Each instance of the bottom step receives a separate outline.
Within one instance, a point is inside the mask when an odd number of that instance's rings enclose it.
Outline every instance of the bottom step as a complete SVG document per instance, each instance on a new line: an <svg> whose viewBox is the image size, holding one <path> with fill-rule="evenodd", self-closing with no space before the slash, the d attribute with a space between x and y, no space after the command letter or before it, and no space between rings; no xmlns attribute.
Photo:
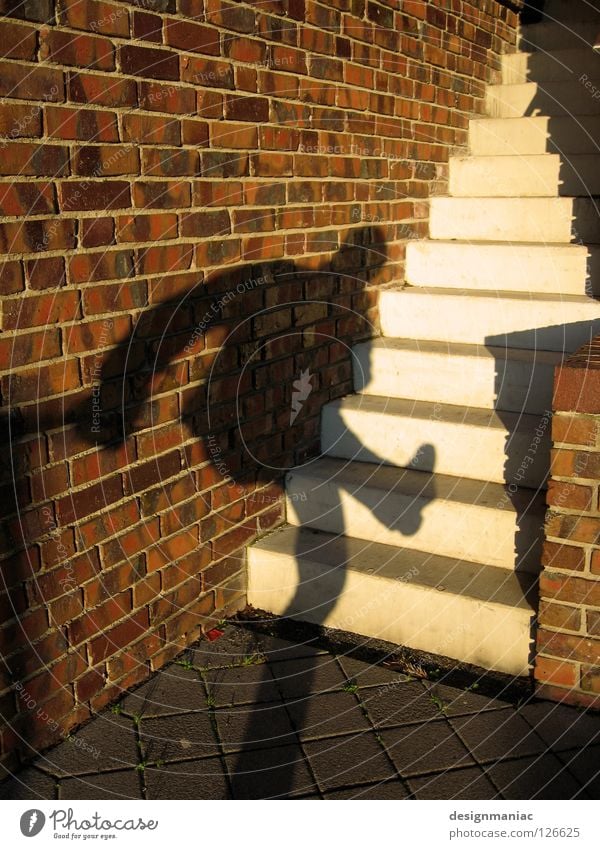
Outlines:
<svg viewBox="0 0 600 849"><path fill-rule="evenodd" d="M248 548L248 603L274 614L356 633L455 659L489 669L517 676L529 674L534 612L535 578L496 567L467 562L377 543L290 526L285 526Z"/></svg>

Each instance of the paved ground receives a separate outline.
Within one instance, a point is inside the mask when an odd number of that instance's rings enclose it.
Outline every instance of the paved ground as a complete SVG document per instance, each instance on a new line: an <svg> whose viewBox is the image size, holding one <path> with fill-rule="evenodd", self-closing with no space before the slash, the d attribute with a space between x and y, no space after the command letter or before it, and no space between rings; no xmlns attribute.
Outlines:
<svg viewBox="0 0 600 849"><path fill-rule="evenodd" d="M87 799L126 798L220 799L231 798L400 799L412 798L463 799L598 798L600 787L600 715L542 702L514 703L437 683L410 679L387 668L326 652L309 644L296 644L231 625L217 641L200 643L149 681L9 780L0 785L0 798Z"/></svg>

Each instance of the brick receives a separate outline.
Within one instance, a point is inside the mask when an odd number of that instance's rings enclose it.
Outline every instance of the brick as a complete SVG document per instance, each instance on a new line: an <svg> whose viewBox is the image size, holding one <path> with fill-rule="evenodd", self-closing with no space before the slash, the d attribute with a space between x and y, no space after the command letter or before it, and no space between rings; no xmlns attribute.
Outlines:
<svg viewBox="0 0 600 849"><path fill-rule="evenodd" d="M14 182L10 184L0 184L0 214L10 216L34 215L55 212L56 208L53 185L47 182L30 183L24 182Z"/></svg>
<svg viewBox="0 0 600 849"><path fill-rule="evenodd" d="M594 665L600 665L600 640L593 640L585 637L554 632L538 629L537 648L540 653L559 657L574 661L590 663Z"/></svg>
<svg viewBox="0 0 600 849"><path fill-rule="evenodd" d="M14 139L22 137L35 137L42 135L42 111L41 106L34 104L24 104L0 103L0 136L6 136Z"/></svg>
<svg viewBox="0 0 600 849"><path fill-rule="evenodd" d="M146 305L146 288L144 282L132 282L126 287L119 283L95 286L85 290L83 297L83 308L85 315L93 315L119 311L127 311Z"/></svg>
<svg viewBox="0 0 600 849"><path fill-rule="evenodd" d="M148 209L163 209L189 207L191 202L191 188L188 182L136 182L133 187L134 205L139 208Z"/></svg>
<svg viewBox="0 0 600 849"><path fill-rule="evenodd" d="M210 130L211 142L213 147L244 149L256 149L258 146L258 132L257 127L228 121L221 121L210 124Z"/></svg>
<svg viewBox="0 0 600 849"><path fill-rule="evenodd" d="M585 567L585 550L579 547L556 543L545 540L543 546L542 562L544 566L554 569L562 569L578 571L583 571Z"/></svg>
<svg viewBox="0 0 600 849"><path fill-rule="evenodd" d="M136 148L129 146L87 145L74 148L71 159L73 174L84 176L95 176L99 177L129 174L135 175L139 173L139 156Z"/></svg>
<svg viewBox="0 0 600 849"><path fill-rule="evenodd" d="M0 294L5 295L13 294L24 289L24 283L23 270L20 262L16 261L9 261L0 263Z"/></svg>
<svg viewBox="0 0 600 849"><path fill-rule="evenodd" d="M43 29L40 33L40 58L63 65L68 65L97 70L109 71L115 69L114 52L112 42L108 39L85 35L77 35L56 29L50 30Z"/></svg>
<svg viewBox="0 0 600 849"><path fill-rule="evenodd" d="M179 120L160 116L133 114L128 114L123 117L123 134L124 140L144 144L156 144L179 145L181 140L181 129Z"/></svg>
<svg viewBox="0 0 600 849"><path fill-rule="evenodd" d="M575 686L578 682L578 670L576 664L570 662L542 656L537 656L535 663L535 668L534 672L536 680L560 686Z"/></svg>
<svg viewBox="0 0 600 849"><path fill-rule="evenodd" d="M140 93L139 98L140 107L150 111L166 112L170 114L193 114L196 110L196 91L191 87L185 88L142 79L139 84Z"/></svg>
<svg viewBox="0 0 600 849"><path fill-rule="evenodd" d="M17 98L36 101L62 101L64 97L63 72L55 69L27 66L27 73L23 73L23 66L3 61L0 61L0 97Z"/></svg>
<svg viewBox="0 0 600 849"><path fill-rule="evenodd" d="M0 161L0 175L43 176L63 176L69 174L69 164L68 149L57 145L41 144L26 142L10 142L4 147Z"/></svg>
<svg viewBox="0 0 600 849"><path fill-rule="evenodd" d="M208 124L204 121L192 120L183 120L182 125L182 138L183 144L198 146L208 146L209 132Z"/></svg>
<svg viewBox="0 0 600 849"><path fill-rule="evenodd" d="M595 446L598 441L599 427L597 419L590 416L570 415L558 413L553 416L552 423L552 438L555 443L563 443L580 445Z"/></svg>
<svg viewBox="0 0 600 849"><path fill-rule="evenodd" d="M539 607L538 621L542 626L564 630L576 631L580 631L582 622L581 611L577 608L552 603L542 600Z"/></svg>
<svg viewBox="0 0 600 849"><path fill-rule="evenodd" d="M123 495L123 489L120 476L114 476L84 489L71 493L67 496L56 501L57 514L60 524L64 526L80 520L87 517L91 514L97 512L119 500Z"/></svg>
<svg viewBox="0 0 600 849"><path fill-rule="evenodd" d="M181 68L180 77L182 82L189 82L196 85L221 88L234 89L234 84L233 70L231 64L210 59L205 59L197 57L189 57L185 56L180 59Z"/></svg>
<svg viewBox="0 0 600 849"><path fill-rule="evenodd" d="M142 152L142 166L144 175L169 177L184 176L195 176L200 174L200 164L198 152L194 150L183 150L176 148L165 149L148 148Z"/></svg>
<svg viewBox="0 0 600 849"><path fill-rule="evenodd" d="M580 478L597 479L600 474L600 453L562 448L553 448L551 455L551 472L553 476Z"/></svg>
<svg viewBox="0 0 600 849"><path fill-rule="evenodd" d="M585 543L590 543L596 545L600 545L600 519L585 516L571 515L562 515L549 510L547 515L546 526L546 535Z"/></svg>
<svg viewBox="0 0 600 849"><path fill-rule="evenodd" d="M4 59L22 59L31 61L35 60L37 48L37 38L36 31L33 27L21 25L4 19L0 23L0 38L3 45L2 55Z"/></svg>
<svg viewBox="0 0 600 849"><path fill-rule="evenodd" d="M550 506L575 510L589 511L595 505L596 497L596 492L594 487L577 485L570 482L564 482L551 479L548 481L547 504Z"/></svg>
<svg viewBox="0 0 600 849"><path fill-rule="evenodd" d="M106 217L84 219L80 224L80 240L82 247L94 247L110 245L114 242L114 219Z"/></svg>
<svg viewBox="0 0 600 849"><path fill-rule="evenodd" d="M167 18L165 22L165 43L180 50L219 56L220 52L220 44L219 31L207 26L187 20L171 19Z"/></svg>
<svg viewBox="0 0 600 849"><path fill-rule="evenodd" d="M179 59L176 53L158 48L141 46L133 44L119 46L119 59L122 72L128 74L145 78L171 80L175 81L179 79Z"/></svg>
<svg viewBox="0 0 600 849"><path fill-rule="evenodd" d="M106 35L118 36L127 38L129 34L129 14L126 8L103 2L103 0L61 0L57 13L59 23L69 27Z"/></svg>
<svg viewBox="0 0 600 849"><path fill-rule="evenodd" d="M91 663L98 663L105 660L121 648L125 647L145 634L150 625L147 608L132 615L122 623L109 630L104 634L93 640L88 647Z"/></svg>
<svg viewBox="0 0 600 849"><path fill-rule="evenodd" d="M130 186L128 182L116 180L102 180L90 182L73 181L61 183L59 187L59 203L62 211L85 211L121 209L131 207Z"/></svg>
<svg viewBox="0 0 600 849"><path fill-rule="evenodd" d="M251 121L255 123L260 123L268 121L269 115L268 99L261 97L247 97L232 95L227 95L225 99L225 117L235 121Z"/></svg>
<svg viewBox="0 0 600 849"><path fill-rule="evenodd" d="M153 42L153 43L162 44L162 19L157 15L147 12L136 10L132 12L131 21L131 34L136 39Z"/></svg>
<svg viewBox="0 0 600 849"><path fill-rule="evenodd" d="M182 235L187 237L192 236L202 238L218 235L225 235L231 233L231 228L228 211L223 210L218 211L194 212L182 217L181 226Z"/></svg>
<svg viewBox="0 0 600 849"><path fill-rule="evenodd" d="M135 242L158 241L176 238L178 234L177 215L160 213L152 215L126 215L119 218L117 224L117 237L120 242L127 241Z"/></svg>
<svg viewBox="0 0 600 849"><path fill-rule="evenodd" d="M76 360L72 360L49 365L41 365L26 371L14 373L2 379L2 391L10 400L14 404L35 400L36 397L46 397L50 395L61 394L79 386L79 368Z"/></svg>
<svg viewBox="0 0 600 849"><path fill-rule="evenodd" d="M67 85L68 99L75 102L116 107L137 106L137 88L134 80L120 78L116 76L112 77L81 72L69 72Z"/></svg>
<svg viewBox="0 0 600 849"><path fill-rule="evenodd" d="M579 605L600 606L600 582L578 577L566 576L561 574L544 571L540 577L540 598L553 599Z"/></svg>
<svg viewBox="0 0 600 849"><path fill-rule="evenodd" d="M87 109L80 109L64 107L46 106L45 111L45 117L48 136L52 138L96 142L115 142L119 140L116 114L112 112Z"/></svg>
<svg viewBox="0 0 600 849"><path fill-rule="evenodd" d="M0 224L0 248L6 253L27 253L43 251L66 250L74 248L76 239L74 222L70 220L59 220L40 219L21 222Z"/></svg>

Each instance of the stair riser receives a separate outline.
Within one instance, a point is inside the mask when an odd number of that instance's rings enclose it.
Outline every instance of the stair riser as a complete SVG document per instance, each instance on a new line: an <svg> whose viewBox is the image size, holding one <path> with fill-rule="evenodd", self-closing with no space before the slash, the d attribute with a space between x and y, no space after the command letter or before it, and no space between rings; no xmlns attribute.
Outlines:
<svg viewBox="0 0 600 849"><path fill-rule="evenodd" d="M495 428L444 421L439 412L440 404L434 406L431 419L400 417L356 410L341 410L337 404L324 406L322 413L321 440L322 453L335 457L364 462L381 462L394 466L508 484L518 480L520 485L535 488L543 486L548 474L550 451L550 439L546 429L540 429L542 442L538 446L534 442L535 432L510 432ZM420 450L424 443L433 446L435 452L427 453Z"/></svg>
<svg viewBox="0 0 600 849"><path fill-rule="evenodd" d="M570 117L543 117L474 119L470 121L469 130L470 153L475 156L518 155L540 155L546 153L559 153L566 157L577 155L600 155L600 117L582 117L575 121Z"/></svg>
<svg viewBox="0 0 600 849"><path fill-rule="evenodd" d="M508 86L488 86L486 93L486 111L491 117L504 118L524 117L532 114L553 115L598 115L600 111L600 80L589 80L582 81L554 82L543 84L530 83Z"/></svg>
<svg viewBox="0 0 600 849"><path fill-rule="evenodd" d="M433 197L430 206L430 235L432 239L452 239L463 240L559 243L580 242L584 244L600 244L600 216L591 200L583 198L458 198Z"/></svg>
<svg viewBox="0 0 600 849"><path fill-rule="evenodd" d="M586 50L591 49L597 29L588 22L573 20L567 25L555 21L547 20L523 28L519 43L519 50L524 52L535 51L539 52L570 49Z"/></svg>
<svg viewBox="0 0 600 849"><path fill-rule="evenodd" d="M255 607L275 614L376 638L517 676L528 674L531 637L531 614L526 610L505 607L459 595L452 595L411 584L410 580L389 580L348 570L345 575L343 592L339 592L339 577L330 570L324 572L322 565L303 561L300 571L296 557L271 554L251 547L248 552L248 602Z"/></svg>
<svg viewBox="0 0 600 849"><path fill-rule="evenodd" d="M436 498L430 493L425 497L407 495L401 492L385 492L380 489L363 486L356 494L341 481L311 478L309 473L296 470L288 475L286 488L288 522L293 525L308 527L334 534L347 534L362 539L469 561L484 563L504 569L538 573L541 551L541 518L535 513L517 518L508 496L493 508ZM527 540L525 550L521 546L521 540ZM516 539L519 555L515 555Z"/></svg>
<svg viewBox="0 0 600 849"><path fill-rule="evenodd" d="M356 391L387 397L405 398L464 406L540 414L551 408L554 367L551 363L496 359L492 357L447 356L447 354L377 348L367 342L353 347L354 385Z"/></svg>
<svg viewBox="0 0 600 849"><path fill-rule="evenodd" d="M558 81L568 81L579 78L582 74L586 74L591 78L600 79L600 56L588 47L582 46L571 51L567 50L559 50L552 53L533 53L519 52L502 56L502 84L520 84L532 81L538 83Z"/></svg>
<svg viewBox="0 0 600 849"><path fill-rule="evenodd" d="M600 194L600 170L598 166L600 153L596 156L573 156L569 162L561 162L559 156L554 154L544 154L537 156L456 157L450 159L449 180L449 193L455 197L513 197L517 194L521 197L586 197Z"/></svg>
<svg viewBox="0 0 600 849"><path fill-rule="evenodd" d="M382 291L380 295L380 321L383 335L389 337L474 344L572 353L600 332L600 303L593 301L529 300L465 294L461 296L452 293L436 292L429 293L423 289L412 289L404 291Z"/></svg>
<svg viewBox="0 0 600 849"><path fill-rule="evenodd" d="M408 242L406 257L406 279L411 285L456 289L475 289L495 291L576 295L582 296L587 293L588 267L589 262L592 279L596 279L600 289L600 250L560 246L483 245L456 242L446 243L427 240Z"/></svg>

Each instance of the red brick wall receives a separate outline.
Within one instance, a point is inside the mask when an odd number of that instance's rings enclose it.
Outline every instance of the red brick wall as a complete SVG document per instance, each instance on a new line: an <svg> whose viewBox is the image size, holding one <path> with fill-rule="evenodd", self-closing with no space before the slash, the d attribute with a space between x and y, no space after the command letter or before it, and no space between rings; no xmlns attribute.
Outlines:
<svg viewBox="0 0 600 849"><path fill-rule="evenodd" d="M600 338L570 357L556 373L553 408L553 452L548 494L548 510L542 574L540 581L540 602L535 673L539 693L550 698L581 705L600 707L600 514L599 493L600 471Z"/></svg>
<svg viewBox="0 0 600 849"><path fill-rule="evenodd" d="M516 14L494 0L386 0L271 0L254 4L201 0L140 0L138 5L102 0L0 0L0 135L0 286L3 295L0 386L3 418L2 499L9 515L0 536L0 647L6 662L0 672L1 756L44 745L162 665L213 621L242 605L244 544L281 521L280 471L317 451L320 406L351 389L349 345L373 331L375 297L366 284L401 279L405 242L427 234L427 196L444 185L449 151L465 144L468 116L483 111L484 83L497 79L500 52L515 48ZM313 392L290 428L292 382L308 367Z"/></svg>

